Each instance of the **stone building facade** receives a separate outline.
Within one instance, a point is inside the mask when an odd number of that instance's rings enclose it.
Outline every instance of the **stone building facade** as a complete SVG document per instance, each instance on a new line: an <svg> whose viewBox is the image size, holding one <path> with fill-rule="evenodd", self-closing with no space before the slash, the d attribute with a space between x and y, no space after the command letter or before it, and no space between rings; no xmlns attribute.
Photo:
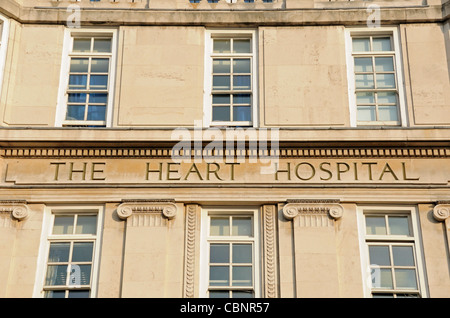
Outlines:
<svg viewBox="0 0 450 318"><path fill-rule="evenodd" d="M450 295L450 88L449 79L450 51L449 2L445 0L346 1L302 0L78 0L1 0L0 11L0 297L194 298L215 297L295 298L446 297Z"/></svg>

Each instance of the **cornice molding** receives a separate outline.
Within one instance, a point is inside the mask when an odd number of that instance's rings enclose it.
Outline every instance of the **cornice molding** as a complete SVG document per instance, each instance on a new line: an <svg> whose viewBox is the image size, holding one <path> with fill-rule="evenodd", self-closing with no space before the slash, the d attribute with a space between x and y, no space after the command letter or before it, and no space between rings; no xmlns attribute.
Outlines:
<svg viewBox="0 0 450 318"><path fill-rule="evenodd" d="M288 220L293 220L297 216L301 214L327 214L334 219L338 219L343 216L344 208L340 205L338 200L287 200L287 204L283 208L283 213L284 217Z"/></svg>
<svg viewBox="0 0 450 318"><path fill-rule="evenodd" d="M18 200L14 201L10 200L1 200L0 203L0 212L2 212L11 213L12 217L17 220L24 220L29 214L29 209L26 201Z"/></svg>
<svg viewBox="0 0 450 318"><path fill-rule="evenodd" d="M433 216L436 220L440 222L445 221L450 218L450 201L439 201L437 205L434 207L433 212Z"/></svg>
<svg viewBox="0 0 450 318"><path fill-rule="evenodd" d="M135 213L161 213L168 219L173 219L176 215L178 211L177 207L173 200L123 200L121 204L117 208L117 213L120 219L125 220Z"/></svg>

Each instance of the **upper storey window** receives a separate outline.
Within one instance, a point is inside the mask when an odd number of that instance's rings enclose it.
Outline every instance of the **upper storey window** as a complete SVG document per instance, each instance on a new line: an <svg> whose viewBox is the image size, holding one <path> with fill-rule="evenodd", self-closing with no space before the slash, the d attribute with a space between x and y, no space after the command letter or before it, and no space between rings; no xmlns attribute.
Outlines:
<svg viewBox="0 0 450 318"><path fill-rule="evenodd" d="M367 33L367 29L365 32L357 31L350 31L350 38L348 42L349 59L349 85L351 89L350 98L351 110L355 118L353 118L354 125L401 125L404 121L404 104L402 90L401 69L400 56L396 34L393 30L387 30Z"/></svg>
<svg viewBox="0 0 450 318"><path fill-rule="evenodd" d="M114 35L110 32L104 33L74 33L70 35L70 41L69 50L65 66L67 70L62 76L64 89L64 97L62 101L63 106L60 115L61 126L75 126L98 127L108 126L111 111L113 84L114 62Z"/></svg>

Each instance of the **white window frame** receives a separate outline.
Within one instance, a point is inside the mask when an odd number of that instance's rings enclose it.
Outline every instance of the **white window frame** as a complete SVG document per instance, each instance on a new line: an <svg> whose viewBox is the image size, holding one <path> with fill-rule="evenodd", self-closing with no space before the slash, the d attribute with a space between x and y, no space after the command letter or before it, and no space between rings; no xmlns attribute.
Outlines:
<svg viewBox="0 0 450 318"><path fill-rule="evenodd" d="M117 54L117 40L118 34L117 29L77 29L65 28L62 57L59 88L55 122L55 127L63 127L66 123L68 126L77 124L84 125L89 125L89 121L71 123L70 121L65 121L65 119L67 108L67 91L69 78L70 60L70 55L72 51L73 42L73 38L77 36L110 36L112 40L111 51L111 61L109 67L110 69L108 87L108 96L105 119L105 127L112 127L114 95Z"/></svg>
<svg viewBox="0 0 450 318"><path fill-rule="evenodd" d="M257 298L261 297L261 244L260 221L260 209L256 207L244 207L240 208L232 207L203 207L201 213L201 231L200 236L201 240L200 245L200 266L199 297L202 298L208 298L209 278L209 242L218 242L217 237L211 238L209 236L210 215L219 216L251 216L253 221L253 238L244 237L241 242L252 242L254 247L253 252L253 265L254 269L253 274L253 283L254 297ZM229 237L223 237L222 242L235 242L234 237Z"/></svg>
<svg viewBox="0 0 450 318"><path fill-rule="evenodd" d="M403 65L401 55L401 48L399 31L397 27L386 27L349 28L345 28L345 44L347 69L350 122L350 127L379 126L385 125L394 126L400 126L405 127L408 125L406 101L405 96L404 82ZM352 36L379 36L381 35L387 35L391 36L395 56L394 60L396 75L396 79L398 91L398 122L396 123L379 121L361 122L357 123L357 111L355 91L355 80L354 63L352 45Z"/></svg>
<svg viewBox="0 0 450 318"><path fill-rule="evenodd" d="M237 127L258 127L258 55L258 41L257 30L253 29L240 29L218 30L210 29L205 31L205 42L204 89L203 127L218 127L222 126ZM252 120L248 122L229 121L213 122L212 119L212 59L211 55L213 54L213 39L215 36L222 37L246 37L251 38L252 48L252 61L251 65L252 77L251 83L252 87L251 108Z"/></svg>
<svg viewBox="0 0 450 318"><path fill-rule="evenodd" d="M4 73L5 68L7 51L9 35L10 23L9 19L1 14L0 15L0 31L1 29L0 38L0 99L2 90Z"/></svg>
<svg viewBox="0 0 450 318"><path fill-rule="evenodd" d="M428 289L426 281L426 275L424 267L425 262L424 258L419 221L419 214L415 206L357 206L357 219L359 231L359 243L361 259L361 269L363 285L363 294L366 299L372 297L371 274L368 248L369 244L374 245L380 244L389 245L413 245L415 254L415 259L416 263L418 291L422 299L428 297ZM365 216L370 215L409 216L410 230L413 232L411 236L391 235L366 235L366 229ZM386 290L386 293L402 293L402 291L393 289L391 290Z"/></svg>
<svg viewBox="0 0 450 318"><path fill-rule="evenodd" d="M102 233L104 213L104 207L100 205L72 206L64 206L46 206L44 210L43 222L37 267L36 273L36 277L33 294L33 298L41 298L45 297L44 283L46 278L48 255L51 241L63 240L68 241L72 240L75 241L81 240L95 241L94 253L92 263L93 265L91 271L92 278L90 286L90 298L95 298L97 295L97 289L99 273L100 258L100 254L102 242ZM81 214L93 214L97 214L97 231L95 235L52 235L53 224L55 215L68 214L66 215Z"/></svg>

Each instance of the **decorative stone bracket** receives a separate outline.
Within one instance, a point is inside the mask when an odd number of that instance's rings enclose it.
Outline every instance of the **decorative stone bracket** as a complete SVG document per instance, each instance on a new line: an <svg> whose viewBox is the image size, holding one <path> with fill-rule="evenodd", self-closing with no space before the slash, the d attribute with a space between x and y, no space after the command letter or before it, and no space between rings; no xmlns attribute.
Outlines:
<svg viewBox="0 0 450 318"><path fill-rule="evenodd" d="M124 200L122 204L119 205L117 209L117 213L120 218L124 220L131 216L134 213L148 213L161 212L166 218L171 219L175 217L177 213L177 207L173 200Z"/></svg>
<svg viewBox="0 0 450 318"><path fill-rule="evenodd" d="M433 211L433 215L436 220L441 222L444 221L450 217L450 201L439 201L437 205L434 207Z"/></svg>
<svg viewBox="0 0 450 318"><path fill-rule="evenodd" d="M26 201L0 201L0 212L10 212L15 219L19 220L19 221L24 219L28 216L29 212L28 206Z"/></svg>
<svg viewBox="0 0 450 318"><path fill-rule="evenodd" d="M324 214L328 213L332 218L337 219L341 218L343 216L344 208L340 205L338 200L288 200L286 204L283 209L283 214L286 219L291 220L295 218L298 215L302 213Z"/></svg>

